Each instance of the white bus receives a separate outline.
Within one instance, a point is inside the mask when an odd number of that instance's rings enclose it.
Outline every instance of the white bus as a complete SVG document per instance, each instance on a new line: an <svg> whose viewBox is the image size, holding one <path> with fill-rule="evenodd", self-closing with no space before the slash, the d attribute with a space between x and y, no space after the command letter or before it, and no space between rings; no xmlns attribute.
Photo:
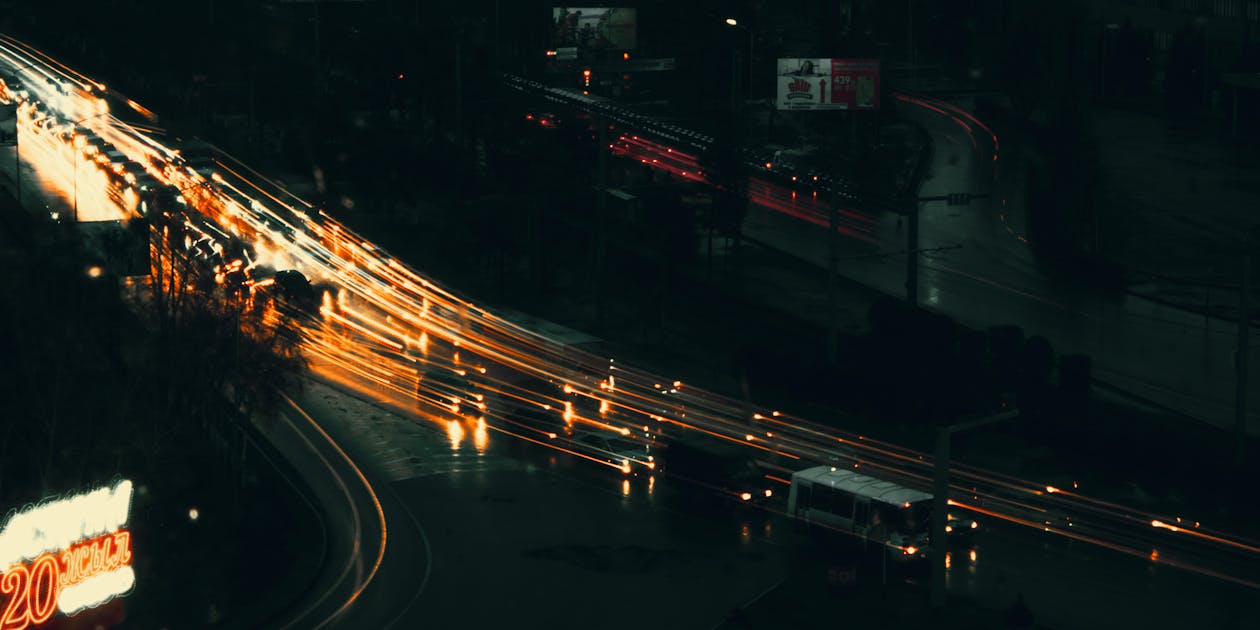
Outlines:
<svg viewBox="0 0 1260 630"><path fill-rule="evenodd" d="M895 483L859 474L849 469L826 466L817 466L792 473L788 504L788 515L802 524L853 536L858 539L884 545L891 558L900 561L912 561L926 558L929 547L930 516L933 498L931 494L901 486Z"/></svg>

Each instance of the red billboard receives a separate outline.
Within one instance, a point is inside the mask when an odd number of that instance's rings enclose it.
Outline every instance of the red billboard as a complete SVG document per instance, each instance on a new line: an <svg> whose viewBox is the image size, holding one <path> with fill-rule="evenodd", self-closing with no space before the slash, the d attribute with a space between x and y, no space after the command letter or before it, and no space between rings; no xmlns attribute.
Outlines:
<svg viewBox="0 0 1260 630"><path fill-rule="evenodd" d="M880 62L876 59L818 59L780 58L778 62L776 108L783 110L879 110L879 86Z"/></svg>

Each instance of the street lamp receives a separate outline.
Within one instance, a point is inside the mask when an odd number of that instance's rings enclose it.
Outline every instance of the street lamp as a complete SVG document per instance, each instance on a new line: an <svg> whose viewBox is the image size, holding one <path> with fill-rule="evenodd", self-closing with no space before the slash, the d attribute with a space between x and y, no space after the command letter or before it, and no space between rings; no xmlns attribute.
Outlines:
<svg viewBox="0 0 1260 630"><path fill-rule="evenodd" d="M1254 226L1246 231L1243 243L1243 251L1239 292L1239 313L1235 354L1235 376L1236 380L1234 442L1234 465L1240 467L1244 453L1244 443L1246 438L1248 369L1248 356L1250 352L1249 329L1251 313L1249 301L1251 268L1255 258L1253 251L1260 247L1260 226Z"/></svg>
<svg viewBox="0 0 1260 630"><path fill-rule="evenodd" d="M934 484L931 530L929 539L932 550L931 560L932 564L930 594L931 606L937 610L945 606L945 573L946 527L948 515L949 462L952 436L977 428L1018 417L1019 411L1013 408L990 415L961 422L938 428L935 443L933 469Z"/></svg>
<svg viewBox="0 0 1260 630"><path fill-rule="evenodd" d="M731 48L731 106L737 116L738 110L736 103L740 95L740 89L736 80L737 74L741 70L738 67L738 59L740 59L740 52L735 48ZM734 29L743 29L748 35L748 57L746 77L748 86L752 86L752 29L740 24L740 20L733 18L726 18L726 25Z"/></svg>
<svg viewBox="0 0 1260 630"><path fill-rule="evenodd" d="M920 253L919 246L919 237L920 207L923 203L935 201L945 201L951 206L961 206L968 205L972 199L987 199L989 195L985 193L952 193L944 195L922 196L917 197L913 200L914 204L909 214L909 228L907 232L907 278L906 283L907 301L911 307L918 307L918 257Z"/></svg>

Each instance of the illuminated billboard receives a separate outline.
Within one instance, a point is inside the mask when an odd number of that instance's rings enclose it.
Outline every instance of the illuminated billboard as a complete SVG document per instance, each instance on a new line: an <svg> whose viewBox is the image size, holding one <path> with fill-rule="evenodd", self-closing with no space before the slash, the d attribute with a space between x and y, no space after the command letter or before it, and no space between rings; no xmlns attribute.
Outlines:
<svg viewBox="0 0 1260 630"><path fill-rule="evenodd" d="M636 46L636 10L632 8L576 8L554 7L552 12L553 32L553 48L575 47L581 50L633 50Z"/></svg>
<svg viewBox="0 0 1260 630"><path fill-rule="evenodd" d="M776 75L777 86L776 107L781 110L879 110L880 61L876 59L779 58Z"/></svg>
<svg viewBox="0 0 1260 630"><path fill-rule="evenodd" d="M130 533L127 529L133 489L130 480L120 480L112 486L43 502L10 512L0 532L0 567L5 567L0 577L0 629L14 630L43 625L59 611L68 617L131 592L136 581L131 565L132 557Z"/></svg>

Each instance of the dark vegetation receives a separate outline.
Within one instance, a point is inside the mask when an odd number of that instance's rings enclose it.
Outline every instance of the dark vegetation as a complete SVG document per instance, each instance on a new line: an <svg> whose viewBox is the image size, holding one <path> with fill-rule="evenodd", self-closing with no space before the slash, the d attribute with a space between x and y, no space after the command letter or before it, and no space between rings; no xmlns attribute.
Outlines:
<svg viewBox="0 0 1260 630"><path fill-rule="evenodd" d="M869 430L914 444L938 423L995 410L1004 398L1021 406L1027 418L1008 430L1027 443L1055 445L1058 469L1098 469L1152 486L1149 493L1220 503L1212 495L1224 487L1226 438L1208 429L1187 437L1184 424L1171 416L1112 405L1088 391L1088 357L1057 357L1048 343L1012 327L967 331L946 318L879 302L871 309L870 332L842 337L839 367L825 365L821 330L803 319L739 296L736 263L721 254L713 283L695 282L696 260L708 267L704 233L736 237L743 202L738 193L719 192L711 202L694 205L695 191L652 175L630 160L610 160L608 186L623 188L643 200L636 216L611 203L597 216L592 121L562 116L558 130L523 120L527 107L496 92L495 70L541 70L524 52L546 46L523 35L496 39L492 22L465 19L478 9L441 4L413 14L401 4L379 3L379 16L338 22L334 13L324 14L324 52L315 49L309 3L292 3L269 13L239 1L215 3L219 11L199 22L154 15L181 28L149 27L117 11L89 9L75 15L92 28L66 28L45 9L15 21L15 30L56 53L83 51L87 72L131 68L120 76L101 75L175 123L204 134L259 167L308 174L318 169L329 184L316 192L347 223L438 279L482 297L523 308L578 312L588 307L602 282L615 287L603 309L664 341L667 329L701 322L730 334L715 355L737 354L758 401L774 403L869 401L846 410L870 415ZM1091 65L1092 40L1077 2L1021 2L988 29L1004 37L976 37L1011 107L981 103L980 118L992 122L1003 140L1004 161L1021 144L1029 150L1031 236L1039 251L1071 272L1119 286L1122 272L1106 263L1094 197L1101 186L1090 119L1092 96L1077 73ZM724 78L732 55L686 29L708 19L698 3L668 22L679 44L679 108L716 117L728 114ZM1149 96L1151 70L1141 42L1129 36L1123 53L1105 60L1120 97L1140 101ZM1169 72L1169 106L1181 106L1194 100L1178 88L1202 70L1193 32L1180 33ZM967 25L952 22L940 29L922 28L962 64L973 62L956 43ZM805 26L818 29L817 50L837 43L821 18ZM876 32L900 33L901 18L880 13ZM459 61L463 110L456 107L453 66ZM874 149L895 163L905 142ZM760 32L754 37L764 63L772 37ZM188 56L146 54L150 47L190 51ZM140 23L144 36L113 36ZM504 9L503 24L529 19ZM710 164L728 161L721 153L705 157Z"/></svg>
<svg viewBox="0 0 1260 630"><path fill-rule="evenodd" d="M102 474L127 472L147 478L160 477L165 459L180 454L187 439L213 425L277 409L276 387L292 387L301 364L292 337L282 325L214 290L214 281L196 272L197 261L181 250L161 245L154 248L153 283L160 290L149 291L127 282L130 304L119 297L122 280L107 273L92 278L77 236L68 226L29 220L22 223L23 240L5 251L4 306L5 375L2 379L7 418L22 420L5 424L6 439L0 441L4 497L44 495L59 488L76 488Z"/></svg>
<svg viewBox="0 0 1260 630"><path fill-rule="evenodd" d="M1042 455L1014 463L1022 468L1011 472L1035 479L1077 479L1097 496L1108 496L1155 512L1191 509L1246 527L1256 516L1255 490L1242 490L1229 480L1260 471L1254 461L1237 468L1232 461L1232 435L1156 407L1137 405L1109 390L1095 390L1090 378L1090 357L1083 355L1059 355L1045 337L1027 335L1017 326L997 326L978 331L966 328L944 316L909 307L900 301L882 297L869 308L869 331L841 338L841 365L828 368L821 350L822 329L797 336L797 342L753 345L747 360L757 400L781 400L786 407L802 399L823 397L833 406L867 419L867 431L928 452L936 426L993 413L1010 404L1021 410L1019 418L983 431L978 436L958 438L955 453L960 459L982 465L995 455L994 442ZM858 428L862 421L852 417L845 419L846 428ZM793 363L805 365L789 372L775 367ZM1245 448L1254 453L1260 443L1251 438ZM1009 466L1013 463L999 458L988 465Z"/></svg>
<svg viewBox="0 0 1260 630"><path fill-rule="evenodd" d="M232 619L245 624L288 600L257 601L256 592L272 588L277 577L247 570L262 561L311 569L319 554L297 555L297 549L322 547L314 515L283 478L294 476L262 458L266 452L246 418L275 412L278 388L291 386L300 364L291 337L262 312L247 311L206 284L190 256L154 235L153 292L105 272L93 277L87 271L99 254L83 250L81 237L68 225L50 223L27 216L6 194L0 236L0 354L0 506L13 509L49 497L93 489L119 477L133 480L136 490L131 511L137 590L126 605L128 621L150 628L177 622L202 626ZM195 507L200 515L194 522L188 512Z"/></svg>

